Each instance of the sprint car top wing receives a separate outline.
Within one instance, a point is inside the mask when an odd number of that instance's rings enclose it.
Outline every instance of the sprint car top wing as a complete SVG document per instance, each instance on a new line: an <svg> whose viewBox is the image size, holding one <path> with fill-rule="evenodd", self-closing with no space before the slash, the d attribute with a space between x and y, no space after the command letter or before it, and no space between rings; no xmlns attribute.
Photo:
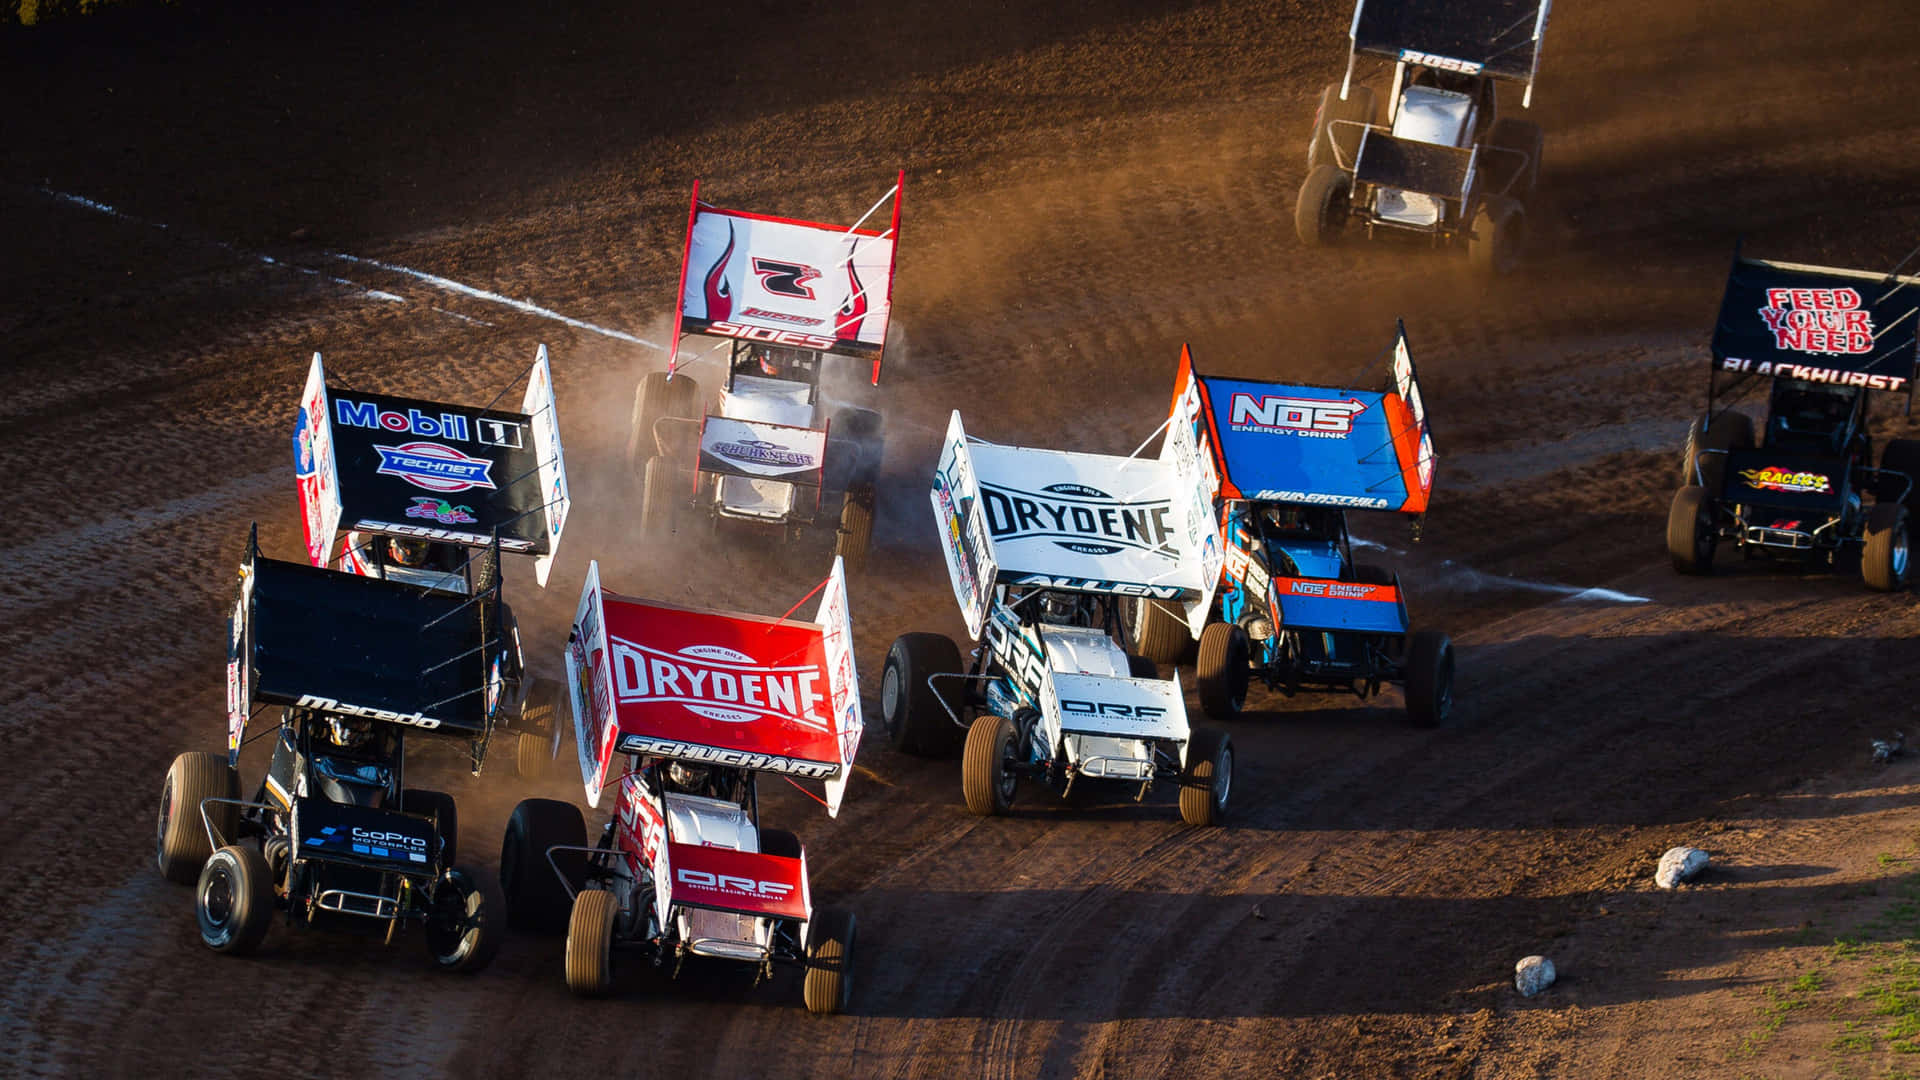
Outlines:
<svg viewBox="0 0 1920 1080"><path fill-rule="evenodd" d="M509 644L500 617L497 589L470 597L259 556L256 540L250 538L230 627L228 675L229 752L236 756L253 703L308 708L327 713L388 722L431 732L482 740L490 733L502 686L501 664Z"/></svg>
<svg viewBox="0 0 1920 1080"><path fill-rule="evenodd" d="M315 354L298 412L293 445L310 563L327 565L338 528L428 539L474 547L488 546L497 533L502 551L535 555L538 582L544 585L563 530L570 503L546 349L542 345L530 374L520 413L366 393L327 384L320 354Z"/></svg>
<svg viewBox="0 0 1920 1080"><path fill-rule="evenodd" d="M872 381L877 385L888 326L904 171L895 185L851 228L719 208L700 201L698 180L693 188L669 372L692 357L681 358L678 345L683 334L702 334L872 359ZM892 201L891 223L883 231L862 227L868 218Z"/></svg>
<svg viewBox="0 0 1920 1080"><path fill-rule="evenodd" d="M1798 379L1877 390L1911 392L1918 355L1915 325L1920 324L1920 278L1883 275L1860 271L1736 258L1728 279L1711 344L1715 372Z"/></svg>
<svg viewBox="0 0 1920 1080"><path fill-rule="evenodd" d="M1473 75L1480 74L1525 82L1529 89L1537 71L1540 49L1552 0L1358 0L1350 33L1353 52Z"/></svg>
<svg viewBox="0 0 1920 1080"><path fill-rule="evenodd" d="M1391 373L1383 391L1366 391L1203 376L1194 370L1189 350L1183 349L1172 405L1175 428L1191 426L1195 438L1212 451L1220 474L1219 493L1224 498L1420 513L1429 505L1435 462L1430 428L1403 325L1397 328Z"/></svg>
<svg viewBox="0 0 1920 1080"><path fill-rule="evenodd" d="M689 609L616 595L601 588L597 560L590 567L565 656L580 765L589 805L596 805L615 752L686 760L826 781L829 813L836 814L863 728L841 562L836 558L814 621Z"/></svg>
<svg viewBox="0 0 1920 1080"><path fill-rule="evenodd" d="M1011 447L969 440L957 410L952 415L930 495L952 585L972 635L980 636L996 585L1032 586L1165 600L1182 604L1197 636L1219 576L1223 551L1213 511L1215 471L1191 440L1166 439L1159 459Z"/></svg>

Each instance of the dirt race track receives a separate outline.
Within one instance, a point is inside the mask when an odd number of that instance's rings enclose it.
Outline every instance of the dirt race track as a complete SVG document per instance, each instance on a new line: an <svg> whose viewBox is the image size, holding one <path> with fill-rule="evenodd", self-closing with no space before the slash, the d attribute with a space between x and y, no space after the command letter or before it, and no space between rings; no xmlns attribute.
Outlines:
<svg viewBox="0 0 1920 1080"><path fill-rule="evenodd" d="M1417 249L1303 250L1290 223L1315 94L1340 72L1350 9L1334 2L737 2L668 10L648 5L327 5L327 16L196 10L0 34L0 357L1 546L0 1075L446 1075L1404 1077L1836 1075L1825 1027L1789 1024L1757 1050L1742 1042L1804 943L1855 916L1889 844L1910 853L1916 766L1869 767L1867 741L1913 723L1920 615L1912 596L1749 565L1706 580L1671 573L1661 539L1679 439L1705 387L1705 339L1736 236L1756 255L1884 268L1920 240L1912 3L1565 1L1553 15L1534 110L1549 136L1524 272L1495 283ZM1183 828L1168 795L1089 808L1030 797L1009 820L968 816L953 763L904 758L870 737L840 820L788 790L765 809L806 841L816 895L858 911L861 954L850 1016L809 1017L793 982L748 989L706 972L683 988L581 1003L565 991L559 941L519 936L476 978L440 977L419 950L276 929L256 958L229 961L197 943L190 895L154 872L152 805L171 756L222 744L222 618L249 520L281 558L300 548L287 435L309 354L362 388L480 401L551 347L577 508L548 590L520 566L508 582L534 666L554 672L589 556L620 592L778 613L826 573L817 549L640 545L621 453L632 388L664 342L690 180L721 205L848 222L909 170L885 408L889 459L876 558L852 592L870 718L886 643L906 629L959 630L923 496L940 427L956 406L982 438L1125 453L1159 424L1183 340L1206 370L1336 381L1369 361L1404 317L1425 377L1442 470L1424 542L1392 520L1362 522L1411 580L1417 620L1451 630L1459 647L1460 722L1437 733L1406 728L1395 696L1263 698L1231 729L1240 756L1230 828ZM440 758L471 851L490 865L521 782L459 772ZM1652 860L1679 842L1706 845L1725 868L1700 890L1654 891ZM1529 1002L1511 990L1512 961L1534 951L1555 957L1563 983ZM566 315L572 324L439 286L405 267Z"/></svg>

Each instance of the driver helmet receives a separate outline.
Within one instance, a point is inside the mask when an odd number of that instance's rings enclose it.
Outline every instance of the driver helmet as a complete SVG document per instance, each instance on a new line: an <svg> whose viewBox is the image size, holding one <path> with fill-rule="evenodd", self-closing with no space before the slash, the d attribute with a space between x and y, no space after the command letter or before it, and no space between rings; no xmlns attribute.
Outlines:
<svg viewBox="0 0 1920 1080"><path fill-rule="evenodd" d="M373 723L368 719L334 716L328 716L327 721L327 738L334 746L351 749L365 745L371 737Z"/></svg>
<svg viewBox="0 0 1920 1080"><path fill-rule="evenodd" d="M704 786L710 774L709 767L674 760L668 766L667 772L669 781L676 787L684 791L692 792Z"/></svg>
<svg viewBox="0 0 1920 1080"><path fill-rule="evenodd" d="M387 542L389 556L392 562L402 567L420 568L424 566L427 557L429 545L426 540L401 538L389 538Z"/></svg>
<svg viewBox="0 0 1920 1080"><path fill-rule="evenodd" d="M1305 512L1299 509L1274 506L1268 506L1261 511L1261 526L1268 535L1284 535L1301 533L1307 531L1308 525Z"/></svg>

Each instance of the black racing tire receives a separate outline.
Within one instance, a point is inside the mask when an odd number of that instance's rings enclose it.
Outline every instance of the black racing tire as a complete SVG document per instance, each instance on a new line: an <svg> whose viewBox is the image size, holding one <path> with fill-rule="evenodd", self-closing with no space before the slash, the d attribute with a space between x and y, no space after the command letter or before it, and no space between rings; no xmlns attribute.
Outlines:
<svg viewBox="0 0 1920 1080"><path fill-rule="evenodd" d="M1018 774L1011 769L1017 750L1018 729L1011 718L988 714L976 718L968 730L962 764L963 795L968 809L977 816L997 816L1005 814L1010 808L1017 792Z"/></svg>
<svg viewBox="0 0 1920 1080"><path fill-rule="evenodd" d="M1899 474L1911 481L1911 485L1899 479L1889 480L1883 479L1875 486L1876 498L1882 502L1903 501L1908 508L1910 518L1920 511L1920 440L1893 439L1888 441L1882 451L1879 468Z"/></svg>
<svg viewBox="0 0 1920 1080"><path fill-rule="evenodd" d="M1404 675L1404 692L1408 721L1416 728L1437 728L1448 722L1452 715L1455 666L1454 654L1448 634L1433 630L1421 630L1412 634L1409 640Z"/></svg>
<svg viewBox="0 0 1920 1080"><path fill-rule="evenodd" d="M933 674L957 674L963 671L959 649L950 638L934 633L908 633L896 638L888 652L882 676L881 701L882 725L892 746L901 752L935 758L950 758L959 750L967 734L948 713L947 706L959 714L960 680L943 680L938 690L926 681Z"/></svg>
<svg viewBox="0 0 1920 1080"><path fill-rule="evenodd" d="M761 829L759 835L759 853L797 859L802 857L803 848L796 834L788 830L776 829Z"/></svg>
<svg viewBox="0 0 1920 1080"><path fill-rule="evenodd" d="M557 771L561 752L564 748L568 726L561 719L560 703L565 693L564 685L555 680L537 677L532 679L518 722L515 768L517 776L529 779L540 779Z"/></svg>
<svg viewBox="0 0 1920 1080"><path fill-rule="evenodd" d="M1224 720L1236 716L1244 707L1250 682L1250 642L1244 629L1237 624L1218 622L1207 626L1202 634L1196 668L1197 693L1204 713L1213 720Z"/></svg>
<svg viewBox="0 0 1920 1080"><path fill-rule="evenodd" d="M203 944L217 952L243 956L256 950L267 934L273 913L273 886L270 868L260 850L252 845L229 844L212 853L200 871L196 892L196 917Z"/></svg>
<svg viewBox="0 0 1920 1080"><path fill-rule="evenodd" d="M1179 808L1183 822L1196 826L1216 826L1223 822L1228 806L1233 773L1234 753L1230 736L1224 731L1209 726L1191 729L1185 766L1180 779Z"/></svg>
<svg viewBox="0 0 1920 1080"><path fill-rule="evenodd" d="M442 867L452 867L457 860L458 818L457 806L453 797L445 792L422 789L406 789L401 792L400 809L405 813L438 818L442 849L438 865Z"/></svg>
<svg viewBox="0 0 1920 1080"><path fill-rule="evenodd" d="M578 997L603 997L612 987L612 941L618 906L612 893L602 889L584 889L574 897L566 937L565 976L568 989Z"/></svg>
<svg viewBox="0 0 1920 1080"><path fill-rule="evenodd" d="M425 921L423 935L429 952L440 970L452 973L474 974L488 967L497 952L504 934L504 898L491 877L462 867L455 867L444 873L436 884L431 908Z"/></svg>
<svg viewBox="0 0 1920 1080"><path fill-rule="evenodd" d="M168 880L185 885L194 885L213 850L201 812L202 801L209 798L239 799L238 771L229 766L226 755L207 752L189 752L178 755L171 764L163 782L156 827L156 857L159 870ZM237 805L225 803L206 806L207 814L224 843L236 840L240 811Z"/></svg>
<svg viewBox="0 0 1920 1080"><path fill-rule="evenodd" d="M555 852L550 863L547 850L553 847L587 847L586 823L580 809L571 802L537 798L524 800L515 807L505 831L500 859L500 884L507 922L514 930L554 935L566 930L572 903L567 884L577 893L585 879L585 853L580 851ZM566 884L553 872L556 864L567 877Z"/></svg>
<svg viewBox="0 0 1920 1080"><path fill-rule="evenodd" d="M1376 564L1356 563L1354 567L1353 580L1358 583L1374 585L1392 585L1395 579L1393 571L1387 568Z"/></svg>
<svg viewBox="0 0 1920 1080"><path fill-rule="evenodd" d="M687 491L680 482L683 478L681 470L676 469L665 456L653 456L646 460L641 470L642 486L639 525L644 540L663 540L675 531L681 502Z"/></svg>
<svg viewBox="0 0 1920 1080"><path fill-rule="evenodd" d="M1297 198L1295 216L1296 232L1302 243L1310 247L1332 246L1338 243L1345 232L1347 220L1351 213L1353 182L1351 174L1329 164L1319 164L1309 171Z"/></svg>
<svg viewBox="0 0 1920 1080"><path fill-rule="evenodd" d="M1151 658L1136 654L1127 654L1129 677L1137 679L1159 679L1158 665Z"/></svg>
<svg viewBox="0 0 1920 1080"><path fill-rule="evenodd" d="M807 970L803 985L803 999L808 1012L815 1014L839 1014L847 1009L852 987L852 971L857 925L853 914L841 908L817 908L807 931Z"/></svg>
<svg viewBox="0 0 1920 1080"><path fill-rule="evenodd" d="M693 418L699 416L700 402L698 382L685 375L677 375L669 381L665 372L651 372L643 377L636 389L626 453L628 464L638 474L646 460L662 452L654 431L657 420L668 417Z"/></svg>
<svg viewBox="0 0 1920 1080"><path fill-rule="evenodd" d="M1534 122L1510 117L1502 117L1496 120L1488 135L1488 143L1504 153L1490 155L1495 175L1487 189L1524 200L1531 195L1537 186L1544 144L1542 129Z"/></svg>
<svg viewBox="0 0 1920 1080"><path fill-rule="evenodd" d="M1906 506L1897 502L1875 504L1869 508L1865 529L1865 542L1861 563L1861 572L1866 585L1874 591L1891 592L1905 588L1908 584L1910 539L1909 516Z"/></svg>
<svg viewBox="0 0 1920 1080"><path fill-rule="evenodd" d="M1717 416L1703 431L1703 418L1691 421L1682 456L1679 481L1682 486L1696 484L1695 462L1697 458L1702 487L1716 497L1722 491L1727 459L1724 454L1716 453L1701 456L1701 452L1709 450L1726 451L1750 449L1756 445L1753 419L1745 413L1728 411Z"/></svg>
<svg viewBox="0 0 1920 1080"><path fill-rule="evenodd" d="M1309 144L1306 163L1309 172L1321 163L1352 169L1363 131L1353 124L1372 124L1375 112L1375 100L1372 88L1365 86L1350 86L1346 100L1340 97L1341 84L1333 83L1323 89L1317 103L1313 131Z"/></svg>
<svg viewBox="0 0 1920 1080"><path fill-rule="evenodd" d="M835 553L841 558L845 572L851 573L864 569L872 539L875 503L875 491L871 485L863 484L849 490L845 496L835 542Z"/></svg>
<svg viewBox="0 0 1920 1080"><path fill-rule="evenodd" d="M1712 505L1703 488L1697 485L1688 485L1677 490L1670 505L1667 529L1667 544L1671 563L1677 572L1690 575L1706 575L1711 573L1714 554L1717 542L1712 522Z"/></svg>
<svg viewBox="0 0 1920 1080"><path fill-rule="evenodd" d="M1518 267L1524 243L1526 222L1524 208L1518 199L1501 195L1489 195L1484 198L1472 221L1469 243L1469 260L1475 269L1488 275L1507 275Z"/></svg>
<svg viewBox="0 0 1920 1080"><path fill-rule="evenodd" d="M1160 601L1144 598L1134 598L1127 606L1128 630L1134 647L1139 654L1163 664L1176 664L1185 658L1185 653L1192 643L1192 636L1184 617Z"/></svg>

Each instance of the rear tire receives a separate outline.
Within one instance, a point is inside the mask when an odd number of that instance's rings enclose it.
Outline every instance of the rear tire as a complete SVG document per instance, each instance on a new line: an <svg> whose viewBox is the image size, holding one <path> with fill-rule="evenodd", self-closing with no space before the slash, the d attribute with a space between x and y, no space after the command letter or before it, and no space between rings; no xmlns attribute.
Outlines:
<svg viewBox="0 0 1920 1080"><path fill-rule="evenodd" d="M1890 592L1905 588L1908 582L1909 566L1909 516L1906 506L1896 502L1873 505L1868 512L1865 534L1865 545L1861 563L1861 572L1866 585L1875 591Z"/></svg>
<svg viewBox="0 0 1920 1080"><path fill-rule="evenodd" d="M1506 160L1500 163L1494 190L1524 200L1531 195L1537 186L1544 142L1541 127L1529 121L1504 117L1496 120L1489 134L1488 141L1493 147L1512 152L1495 155Z"/></svg>
<svg viewBox="0 0 1920 1080"><path fill-rule="evenodd" d="M1353 580L1358 583L1376 585L1392 585L1395 579L1392 570L1373 564L1358 563L1354 568Z"/></svg>
<svg viewBox="0 0 1920 1080"><path fill-rule="evenodd" d="M1138 653L1158 663L1177 664L1183 659L1192 639L1186 621L1158 601L1137 597L1129 604L1128 627L1134 646Z"/></svg>
<svg viewBox="0 0 1920 1080"><path fill-rule="evenodd" d="M680 499L686 492L679 484L680 474L664 456L655 456L647 459L642 470L642 495L640 511L640 527L643 537L650 540L664 539L675 531Z"/></svg>
<svg viewBox="0 0 1920 1080"><path fill-rule="evenodd" d="M1314 126L1307 153L1307 167L1309 172L1322 163L1338 167L1343 164L1350 169L1355 161L1362 132L1355 124L1369 124L1373 122L1375 101L1372 87L1352 86L1345 101L1340 98L1340 84L1329 84L1321 93L1316 110Z"/></svg>
<svg viewBox="0 0 1920 1080"><path fill-rule="evenodd" d="M1912 480L1911 486L1897 480L1890 483L1883 479L1876 487L1876 497L1882 502L1903 501L1908 508L1910 518L1920 510L1920 441L1896 439L1886 443L1881 456L1879 468L1899 473Z"/></svg>
<svg viewBox="0 0 1920 1080"><path fill-rule="evenodd" d="M1422 629L1411 636L1405 670L1404 692L1409 722L1416 727L1434 728L1446 724L1452 713L1455 662L1450 639L1444 632Z"/></svg>
<svg viewBox="0 0 1920 1080"><path fill-rule="evenodd" d="M612 986L612 945L614 924L618 909L612 893L601 889L587 889L579 892L574 899L569 920L566 944L565 977L569 990L577 996L596 997L605 995Z"/></svg>
<svg viewBox="0 0 1920 1080"><path fill-rule="evenodd" d="M1713 557L1717 544L1705 489L1696 485L1688 485L1677 490L1670 506L1667 530L1667 544L1672 565L1677 572L1690 575L1706 575L1711 573Z"/></svg>
<svg viewBox="0 0 1920 1080"><path fill-rule="evenodd" d="M1319 164L1309 171L1297 198L1295 217L1296 231L1301 242L1310 247L1331 246L1338 243L1344 233L1347 219L1351 215L1352 175L1330 164Z"/></svg>
<svg viewBox="0 0 1920 1080"><path fill-rule="evenodd" d="M851 573L864 568L872 537L875 493L871 485L860 485L846 493L836 538L835 553L842 559L845 572Z"/></svg>
<svg viewBox="0 0 1920 1080"><path fill-rule="evenodd" d="M1005 814L1011 808L1017 789L1018 777L1011 768L1016 752L1017 728L1012 719L989 714L975 719L967 733L962 767L963 793L968 810L979 816L997 816Z"/></svg>
<svg viewBox="0 0 1920 1080"><path fill-rule="evenodd" d="M636 389L627 450L628 465L638 471L644 461L663 452L655 435L655 422L664 417L694 418L699 412L699 387L696 381L684 375L678 375L669 381L665 372L651 372L644 376Z"/></svg>
<svg viewBox="0 0 1920 1080"><path fill-rule="evenodd" d="M1135 654L1127 654L1129 677L1137 679L1159 679L1158 667L1154 661L1147 657Z"/></svg>
<svg viewBox="0 0 1920 1080"><path fill-rule="evenodd" d="M443 792L421 789L406 789L401 792L400 809L406 813L430 817L437 816L442 847L438 864L442 869L454 866L457 856L458 822L457 806L453 797Z"/></svg>
<svg viewBox="0 0 1920 1080"><path fill-rule="evenodd" d="M809 1012L816 1014L836 1014L846 1011L852 986L852 966L857 926L852 914L840 908L823 908L816 911L807 933L808 968L803 984L803 1000Z"/></svg>
<svg viewBox="0 0 1920 1080"><path fill-rule="evenodd" d="M433 909L426 920L424 937L429 951L441 971L469 974L476 973L488 966L497 952L504 932L502 912L506 903L491 878L457 867L447 871L436 885Z"/></svg>
<svg viewBox="0 0 1920 1080"><path fill-rule="evenodd" d="M801 858L803 849L797 835L788 830L774 829L762 829L759 834L759 853L795 859Z"/></svg>
<svg viewBox="0 0 1920 1080"><path fill-rule="evenodd" d="M943 706L943 701L958 714L958 680L945 680L937 690L926 681L931 674L959 674L962 670L959 650L952 640L943 635L928 633L907 633L895 639L888 653L883 672L881 700L883 726L894 749L919 756L942 758L954 756L967 735Z"/></svg>
<svg viewBox="0 0 1920 1080"><path fill-rule="evenodd" d="M1472 222L1469 243L1469 260L1479 272L1494 275L1507 275L1518 267L1525 234L1525 211L1518 200L1507 196L1491 195L1485 197Z"/></svg>
<svg viewBox="0 0 1920 1080"><path fill-rule="evenodd" d="M559 703L565 691L561 684L551 679L533 678L517 725L520 729L516 750L516 774L522 778L535 779L544 778L556 771L560 753L564 747L566 728L560 721Z"/></svg>
<svg viewBox="0 0 1920 1080"><path fill-rule="evenodd" d="M229 844L212 853L199 874L196 897L196 916L203 944L217 952L240 956L255 951L266 936L273 911L273 889L271 872L262 853L253 846Z"/></svg>
<svg viewBox="0 0 1920 1080"><path fill-rule="evenodd" d="M1211 719L1224 720L1236 716L1244 706L1250 681L1250 644L1244 629L1234 623L1213 623L1206 627L1201 637L1196 672L1197 691L1203 711Z"/></svg>
<svg viewBox="0 0 1920 1080"><path fill-rule="evenodd" d="M508 924L515 930L555 935L566 929L572 901L567 888L553 870L556 863L577 893L585 877L585 853L578 851L556 852L550 864L547 849L558 846L581 848L587 847L586 825L580 809L572 803L546 799L526 799L516 806L506 829L500 860L500 883Z"/></svg>
<svg viewBox="0 0 1920 1080"><path fill-rule="evenodd" d="M185 885L194 885L213 850L201 812L201 801L210 798L239 799L239 773L229 766L225 755L207 752L189 752L178 755L171 764L163 783L156 828L156 857L159 870L168 880ZM206 807L207 815L224 843L236 839L240 807L232 804L214 804Z"/></svg>
<svg viewBox="0 0 1920 1080"><path fill-rule="evenodd" d="M1187 763L1182 773L1179 804L1182 821L1195 826L1217 826L1224 820L1231 788L1234 756L1230 735L1218 729L1202 727L1192 730L1187 751Z"/></svg>

